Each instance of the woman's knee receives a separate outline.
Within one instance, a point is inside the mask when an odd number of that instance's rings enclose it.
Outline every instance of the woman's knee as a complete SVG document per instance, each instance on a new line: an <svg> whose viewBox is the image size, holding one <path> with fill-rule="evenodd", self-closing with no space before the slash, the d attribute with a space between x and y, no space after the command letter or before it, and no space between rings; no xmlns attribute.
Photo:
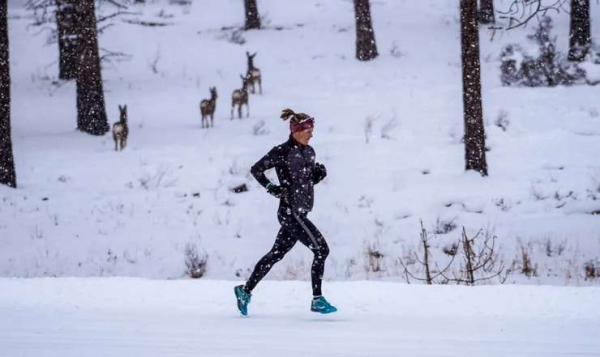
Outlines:
<svg viewBox="0 0 600 357"><path fill-rule="evenodd" d="M285 253L280 250L274 250L276 251L271 251L267 254L268 258L268 260L274 263L278 262L284 258Z"/></svg>
<svg viewBox="0 0 600 357"><path fill-rule="evenodd" d="M315 253L315 257L325 260L329 254L330 252L329 247L326 245L328 244L325 244L321 246L313 253Z"/></svg>

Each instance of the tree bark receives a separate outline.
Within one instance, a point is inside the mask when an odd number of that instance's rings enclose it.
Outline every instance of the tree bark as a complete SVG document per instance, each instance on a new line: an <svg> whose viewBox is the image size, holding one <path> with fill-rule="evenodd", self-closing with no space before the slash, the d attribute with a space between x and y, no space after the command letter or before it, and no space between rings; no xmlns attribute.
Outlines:
<svg viewBox="0 0 600 357"><path fill-rule="evenodd" d="M0 183L14 188L17 188L16 175L12 147L11 134L10 111L10 84L8 27L7 14L7 0L0 0Z"/></svg>
<svg viewBox="0 0 600 357"><path fill-rule="evenodd" d="M75 8L76 0L56 0L57 9L56 12L56 20L58 32L59 58L59 78L64 80L75 79L76 77L77 43L77 30Z"/></svg>
<svg viewBox="0 0 600 357"><path fill-rule="evenodd" d="M245 4L245 30L254 29L261 29L260 18L258 11L257 4L256 0L244 0Z"/></svg>
<svg viewBox="0 0 600 357"><path fill-rule="evenodd" d="M370 11L370 5L369 0L354 0L356 23L356 58L361 61L368 61L376 58L378 54L372 23Z"/></svg>
<svg viewBox="0 0 600 357"><path fill-rule="evenodd" d="M94 0L78 0L76 8L76 20L78 31L78 49L76 78L77 80L77 129L93 135L102 135L109 131L109 126L106 115L98 45Z"/></svg>
<svg viewBox="0 0 600 357"><path fill-rule="evenodd" d="M568 58L571 61L575 61L579 62L583 61L589 50L591 43L590 20L590 4L589 0L571 0L571 11L570 34L570 44Z"/></svg>
<svg viewBox="0 0 600 357"><path fill-rule="evenodd" d="M477 18L477 0L460 0L461 35L462 69L463 93L464 137L465 148L466 170L474 170L479 172L483 177L488 175L485 151L485 133L484 129L482 104L481 87L479 41L479 36Z"/></svg>
<svg viewBox="0 0 600 357"><path fill-rule="evenodd" d="M491 24L495 23L494 8L493 0L480 0L479 18L479 22L482 24Z"/></svg>

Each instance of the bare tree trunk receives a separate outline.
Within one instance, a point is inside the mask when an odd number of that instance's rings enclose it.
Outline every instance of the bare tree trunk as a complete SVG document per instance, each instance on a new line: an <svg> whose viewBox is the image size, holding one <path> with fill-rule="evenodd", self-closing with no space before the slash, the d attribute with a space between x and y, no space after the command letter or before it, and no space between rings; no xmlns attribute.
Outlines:
<svg viewBox="0 0 600 357"><path fill-rule="evenodd" d="M571 61L575 61L579 62L583 61L589 50L591 43L590 20L590 4L589 0L571 0L571 12L570 35L570 44L568 58Z"/></svg>
<svg viewBox="0 0 600 357"><path fill-rule="evenodd" d="M494 7L493 0L480 0L479 17L479 22L482 24L491 24L495 23L494 11Z"/></svg>
<svg viewBox="0 0 600 357"><path fill-rule="evenodd" d="M0 0L0 183L14 188L17 188L16 178L16 174L12 149L10 117L10 85L8 28L7 13L7 0Z"/></svg>
<svg viewBox="0 0 600 357"><path fill-rule="evenodd" d="M56 0L57 9L56 12L56 20L58 32L59 56L59 78L67 80L76 78L77 44L77 33L75 8L76 0Z"/></svg>
<svg viewBox="0 0 600 357"><path fill-rule="evenodd" d="M465 279L468 285L475 286L474 270L475 271L473 264L474 254L472 249L471 244L466 234L464 227L463 226L463 231L462 235L463 241L463 247L465 259Z"/></svg>
<svg viewBox="0 0 600 357"><path fill-rule="evenodd" d="M432 285L433 284L433 280L431 276L430 268L429 255L429 249L428 238L426 230L424 229L422 221L421 222L421 239L423 246L424 253L423 254L423 261L425 268L425 273L426 275L425 280L428 285Z"/></svg>
<svg viewBox="0 0 600 357"><path fill-rule="evenodd" d="M78 43L77 78L77 109L78 113L77 122L77 129L93 135L102 135L109 131L109 126L106 114L101 73L100 60L98 50L97 30L96 25L94 0L79 0L76 9L76 20L78 31Z"/></svg>
<svg viewBox="0 0 600 357"><path fill-rule="evenodd" d="M261 29L260 18L258 11L257 4L256 0L244 0L245 4L245 30L254 29Z"/></svg>
<svg viewBox="0 0 600 357"><path fill-rule="evenodd" d="M354 0L356 23L356 58L361 61L368 61L376 58L378 54L372 23L370 11L370 5L369 0Z"/></svg>
<svg viewBox="0 0 600 357"><path fill-rule="evenodd" d="M488 175L485 151L485 134L483 121L480 68L479 37L477 19L477 0L460 0L461 33L463 99L465 155L466 163L466 170L474 170L479 172L483 177Z"/></svg>

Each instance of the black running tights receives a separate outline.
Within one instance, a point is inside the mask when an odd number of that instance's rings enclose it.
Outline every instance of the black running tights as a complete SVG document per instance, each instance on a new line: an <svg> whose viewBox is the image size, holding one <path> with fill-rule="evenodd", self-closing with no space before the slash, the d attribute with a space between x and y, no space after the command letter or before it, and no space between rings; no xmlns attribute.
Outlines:
<svg viewBox="0 0 600 357"><path fill-rule="evenodd" d="M318 296L322 295L321 287L324 270L325 261L329 253L329 248L323 236L310 220L306 216L306 214L298 214L294 212L289 208L283 207L278 210L278 218L281 226L275 242L271 250L259 260L245 286L246 290L250 293L255 287L268 273L275 263L279 262L292 248L298 240L315 254L312 266L311 275L312 287L314 296Z"/></svg>

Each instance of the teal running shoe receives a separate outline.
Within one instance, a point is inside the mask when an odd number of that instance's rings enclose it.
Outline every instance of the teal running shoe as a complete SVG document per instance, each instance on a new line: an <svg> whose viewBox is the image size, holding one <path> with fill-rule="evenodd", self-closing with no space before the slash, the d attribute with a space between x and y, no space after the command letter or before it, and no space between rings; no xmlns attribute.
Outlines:
<svg viewBox="0 0 600 357"><path fill-rule="evenodd" d="M325 298L321 296L317 299L313 299L311 305L311 311L323 314L327 314L336 312L337 308L330 304Z"/></svg>
<svg viewBox="0 0 600 357"><path fill-rule="evenodd" d="M246 293L244 290L244 285L239 285L234 288L234 292L236 296L237 300L237 306L239 310L242 315L247 316L248 306L251 300L251 294Z"/></svg>

